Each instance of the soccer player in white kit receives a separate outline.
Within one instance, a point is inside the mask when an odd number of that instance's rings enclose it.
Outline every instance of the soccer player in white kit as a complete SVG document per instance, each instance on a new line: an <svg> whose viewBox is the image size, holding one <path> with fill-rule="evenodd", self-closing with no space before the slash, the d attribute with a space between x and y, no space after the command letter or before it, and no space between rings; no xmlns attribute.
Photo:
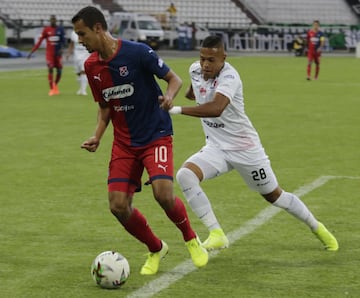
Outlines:
<svg viewBox="0 0 360 298"><path fill-rule="evenodd" d="M295 194L287 192L280 187L271 166L270 161L261 143L258 133L245 113L242 81L237 71L229 63L225 62L226 56L222 40L219 36L209 36L203 42L200 51L200 60L191 65L189 71L191 79L191 85L186 93L186 98L196 101L197 106L168 106L170 114L181 114L200 118L206 138L206 143L204 147L185 161L183 165L178 171L176 177L185 197L193 211L209 230L209 236L202 245L209 250L228 247L229 242L214 213L210 202L200 185L201 181L211 179L233 170L237 171L249 187L259 193L270 203L285 210L306 224L322 243L327 251L338 251L338 242L322 223L318 221L307 207Z"/></svg>
<svg viewBox="0 0 360 298"><path fill-rule="evenodd" d="M84 63L89 56L90 54L84 46L78 42L78 35L73 31L71 34L70 38L70 42L67 53L66 58L68 59L70 55L74 54L73 55L73 58L74 68L77 75L77 79L79 84L79 89L76 94L79 95L83 95L83 96L87 95L87 91L86 91L88 84L87 76L86 76L84 68Z"/></svg>

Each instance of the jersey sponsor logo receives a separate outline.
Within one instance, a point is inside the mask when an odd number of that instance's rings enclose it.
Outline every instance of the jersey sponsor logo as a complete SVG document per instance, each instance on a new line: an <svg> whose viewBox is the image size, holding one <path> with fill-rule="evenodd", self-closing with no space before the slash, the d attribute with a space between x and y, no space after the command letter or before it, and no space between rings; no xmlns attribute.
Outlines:
<svg viewBox="0 0 360 298"><path fill-rule="evenodd" d="M128 76L129 72L127 68L127 66L120 66L119 69L120 76L124 77Z"/></svg>
<svg viewBox="0 0 360 298"><path fill-rule="evenodd" d="M312 42L310 43L317 44L319 42L319 38L317 37L311 37L310 41Z"/></svg>
<svg viewBox="0 0 360 298"><path fill-rule="evenodd" d="M132 85L128 84L123 84L125 85L121 85L108 88L102 90L102 95L105 101L108 102L113 99L119 99L128 97L134 94L134 88Z"/></svg>
<svg viewBox="0 0 360 298"><path fill-rule="evenodd" d="M117 112L128 112L126 111L134 110L135 108L135 106L133 105L114 105L114 110Z"/></svg>
<svg viewBox="0 0 360 298"><path fill-rule="evenodd" d="M202 87L201 86L200 90L199 90L201 95L204 96L206 95L206 88Z"/></svg>
<svg viewBox="0 0 360 298"><path fill-rule="evenodd" d="M222 123L217 123L213 122L203 119L203 122L208 126L212 128L223 128L226 126Z"/></svg>
<svg viewBox="0 0 360 298"><path fill-rule="evenodd" d="M51 36L47 39L49 39L49 41L54 42L56 42L60 40L60 37L56 35L55 36Z"/></svg>
<svg viewBox="0 0 360 298"><path fill-rule="evenodd" d="M231 74L227 74L229 75L225 75L224 78L229 79L235 79L235 76Z"/></svg>

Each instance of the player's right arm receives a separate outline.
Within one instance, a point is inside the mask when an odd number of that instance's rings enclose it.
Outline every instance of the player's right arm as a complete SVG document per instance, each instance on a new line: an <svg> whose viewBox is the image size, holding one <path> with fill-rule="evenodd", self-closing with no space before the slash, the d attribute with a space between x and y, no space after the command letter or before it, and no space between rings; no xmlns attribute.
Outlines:
<svg viewBox="0 0 360 298"><path fill-rule="evenodd" d="M33 47L29 54L28 54L27 58L30 59L32 55L40 46L42 42L45 38L47 38L46 32L45 28L44 28L40 37L37 42Z"/></svg>
<svg viewBox="0 0 360 298"><path fill-rule="evenodd" d="M196 99L194 94L192 85L190 85L185 94L185 97L190 100L194 100Z"/></svg>
<svg viewBox="0 0 360 298"><path fill-rule="evenodd" d="M81 148L85 149L90 152L95 152L97 149L100 143L100 141L110 121L110 112L111 110L107 103L99 103L98 115L97 119L97 123L94 135L84 142L82 143Z"/></svg>

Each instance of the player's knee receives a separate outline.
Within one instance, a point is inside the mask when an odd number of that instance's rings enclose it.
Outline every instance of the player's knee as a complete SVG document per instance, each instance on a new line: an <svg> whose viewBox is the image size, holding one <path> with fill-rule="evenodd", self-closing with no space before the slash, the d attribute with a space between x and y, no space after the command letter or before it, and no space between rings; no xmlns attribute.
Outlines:
<svg viewBox="0 0 360 298"><path fill-rule="evenodd" d="M193 186L199 184L199 180L198 178L193 171L187 168L183 167L179 169L176 175L176 179L183 191L188 188Z"/></svg>
<svg viewBox="0 0 360 298"><path fill-rule="evenodd" d="M173 206L174 204L174 200L173 181L171 180L164 179L161 179L157 180L153 180L151 186L152 184L153 193L154 197L163 209L167 209Z"/></svg>
<svg viewBox="0 0 360 298"><path fill-rule="evenodd" d="M131 211L130 205L128 200L123 196L119 194L114 192L110 192L109 195L109 208L112 214L118 218L119 220L121 219L125 219L130 215Z"/></svg>
<svg viewBox="0 0 360 298"><path fill-rule="evenodd" d="M265 199L267 201L272 204L272 203L276 202L276 201L281 195L283 191L279 186L278 186L275 190L267 194L262 194L262 195Z"/></svg>

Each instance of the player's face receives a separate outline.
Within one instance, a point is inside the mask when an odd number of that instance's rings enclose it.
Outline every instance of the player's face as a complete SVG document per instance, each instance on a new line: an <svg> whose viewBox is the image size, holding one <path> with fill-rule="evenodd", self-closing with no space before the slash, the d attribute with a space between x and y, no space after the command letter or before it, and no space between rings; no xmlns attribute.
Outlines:
<svg viewBox="0 0 360 298"><path fill-rule="evenodd" d="M219 48L201 48L200 51L200 63L202 71L203 76L205 80L215 78L218 74L224 65L225 59L226 59L226 55L223 48Z"/></svg>
<svg viewBox="0 0 360 298"><path fill-rule="evenodd" d="M314 22L313 25L313 29L314 31L318 31L319 29L319 23L318 22Z"/></svg>
<svg viewBox="0 0 360 298"><path fill-rule="evenodd" d="M83 20L80 19L80 20L75 23L73 25L75 33L77 34L79 39L79 43L83 44L85 46L89 53L91 53L95 51L98 51L99 47L99 38L97 32L96 34L96 30L92 30L84 24Z"/></svg>
<svg viewBox="0 0 360 298"><path fill-rule="evenodd" d="M56 27L56 18L55 17L51 17L50 20L50 24L52 27Z"/></svg>

